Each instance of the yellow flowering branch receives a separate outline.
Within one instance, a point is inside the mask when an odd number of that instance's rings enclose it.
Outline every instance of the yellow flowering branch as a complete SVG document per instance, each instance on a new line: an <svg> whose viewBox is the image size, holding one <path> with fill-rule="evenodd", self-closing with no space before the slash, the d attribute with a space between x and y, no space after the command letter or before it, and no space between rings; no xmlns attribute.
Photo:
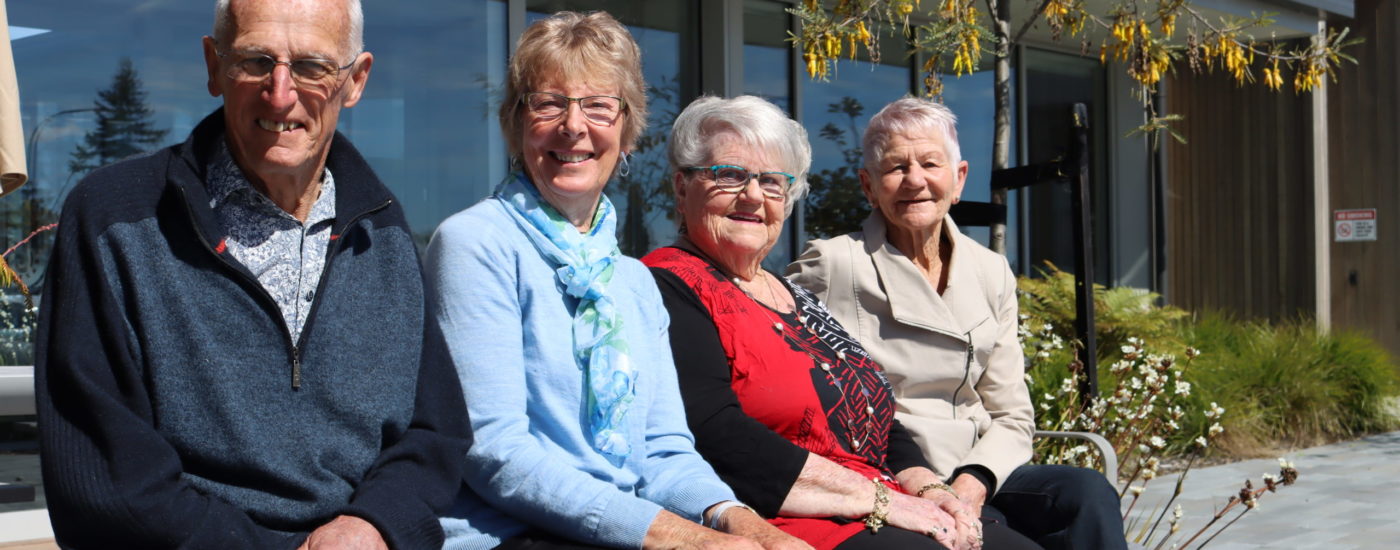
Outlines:
<svg viewBox="0 0 1400 550"><path fill-rule="evenodd" d="M1125 63L1128 74L1140 85L1139 94L1157 131L1172 119L1158 116L1147 99L1164 76L1183 59L1193 72L1224 70L1240 85L1256 82L1254 70L1262 62L1262 83L1274 92L1282 89L1289 73L1295 94L1316 89L1325 78L1335 78L1335 67L1342 61L1356 62L1341 51L1359 41L1347 39L1347 30L1333 31L1305 46L1288 48L1271 39L1261 42L1246 31L1274 23L1267 14L1246 18L1208 19L1184 0L1120 0L1102 15L1089 13L1085 0L1041 0L1033 16L1012 38L1018 42L1036 21L1043 21L1056 39L1066 36L1082 39L1086 54L1093 41L1099 42L1099 61ZM944 71L959 76L977 71L982 64L983 42L992 43L993 35L974 0L930 0L922 24L910 26L916 10L924 7L920 0L841 0L834 3L806 0L790 11L803 22L803 33L789 37L800 48L808 76L822 81L830 78L835 63L843 54L852 60L862 47L872 61L879 62L878 32L882 29L909 42L926 56L922 67L927 95L940 96ZM1189 26L1184 42L1174 39L1184 20ZM1102 29L1103 36L1095 41L1089 35L1088 28Z"/></svg>

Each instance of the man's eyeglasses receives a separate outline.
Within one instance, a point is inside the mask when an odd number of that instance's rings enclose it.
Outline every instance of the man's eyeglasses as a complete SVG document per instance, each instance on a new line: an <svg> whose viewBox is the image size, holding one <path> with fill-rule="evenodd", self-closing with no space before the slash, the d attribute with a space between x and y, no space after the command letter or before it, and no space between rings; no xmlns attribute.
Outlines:
<svg viewBox="0 0 1400 550"><path fill-rule="evenodd" d="M330 59L308 57L283 61L266 54L233 52L225 53L216 51L216 55L223 59L231 59L230 67L226 75L236 82L253 84L264 82L278 65L286 65L298 89L328 93L338 83L340 74L354 65L354 61L344 66L340 66Z"/></svg>
<svg viewBox="0 0 1400 550"><path fill-rule="evenodd" d="M786 191L795 179L793 175L783 172L751 172L745 168L733 165L713 165L706 167L689 167L684 169L692 172L699 171L710 172L716 187L722 191L738 194L743 192L750 180L756 179L762 193L768 198L781 201L786 199Z"/></svg>
<svg viewBox="0 0 1400 550"><path fill-rule="evenodd" d="M525 94L522 100L535 117L542 120L553 120L565 115L572 103L577 103L586 120L596 125L607 126L614 124L625 107L625 100L618 97L601 95L576 98L548 92L533 92Z"/></svg>

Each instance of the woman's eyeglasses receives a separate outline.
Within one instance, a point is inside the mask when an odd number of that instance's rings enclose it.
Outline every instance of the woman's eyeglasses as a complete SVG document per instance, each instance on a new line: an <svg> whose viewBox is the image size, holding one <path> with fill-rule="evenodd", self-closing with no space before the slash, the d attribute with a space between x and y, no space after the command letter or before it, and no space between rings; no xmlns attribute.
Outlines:
<svg viewBox="0 0 1400 550"><path fill-rule="evenodd" d="M716 187L722 191L737 194L743 192L750 180L757 180L760 191L768 198L781 201L786 199L786 191L795 179L793 175L783 172L774 171L766 172L752 172L745 168L739 166L722 164L703 167L689 167L684 169L693 172L697 171L710 172Z"/></svg>
<svg viewBox="0 0 1400 550"><path fill-rule="evenodd" d="M537 119L552 120L565 116L571 103L577 103L586 120L596 125L609 126L615 123L625 107L625 100L618 97L601 95L576 98L548 92L531 92L522 97L522 101Z"/></svg>

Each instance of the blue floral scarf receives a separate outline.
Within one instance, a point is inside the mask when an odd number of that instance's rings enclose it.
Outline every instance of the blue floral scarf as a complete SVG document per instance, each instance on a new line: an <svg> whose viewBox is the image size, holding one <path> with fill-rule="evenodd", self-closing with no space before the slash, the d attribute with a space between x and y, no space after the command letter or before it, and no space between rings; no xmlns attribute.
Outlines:
<svg viewBox="0 0 1400 550"><path fill-rule="evenodd" d="M589 233L581 233L553 207L541 200L539 193L524 174L518 173L497 187L495 197L511 206L509 212L543 257L558 266L556 275L568 295L579 299L573 321L573 341L575 358L586 377L588 425L594 448L606 455L617 458L626 458L631 450L626 437L625 416L635 396L638 373L630 362L627 345L622 335L623 322L608 291L617 261L621 256L616 239L616 212L606 196L602 196Z"/></svg>

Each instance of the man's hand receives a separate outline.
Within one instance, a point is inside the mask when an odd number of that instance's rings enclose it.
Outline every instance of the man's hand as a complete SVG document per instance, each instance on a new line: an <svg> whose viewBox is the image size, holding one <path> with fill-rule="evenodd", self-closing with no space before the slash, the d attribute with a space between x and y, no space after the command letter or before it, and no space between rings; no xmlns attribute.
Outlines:
<svg viewBox="0 0 1400 550"><path fill-rule="evenodd" d="M363 519L357 517L342 515L315 530L297 550L388 550L387 544L374 526Z"/></svg>
<svg viewBox="0 0 1400 550"><path fill-rule="evenodd" d="M734 535L741 536L758 543L766 550L813 550L811 546L802 540L792 536L771 525L758 515L750 510L742 507L733 507L724 511L718 522L719 530Z"/></svg>

